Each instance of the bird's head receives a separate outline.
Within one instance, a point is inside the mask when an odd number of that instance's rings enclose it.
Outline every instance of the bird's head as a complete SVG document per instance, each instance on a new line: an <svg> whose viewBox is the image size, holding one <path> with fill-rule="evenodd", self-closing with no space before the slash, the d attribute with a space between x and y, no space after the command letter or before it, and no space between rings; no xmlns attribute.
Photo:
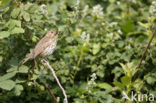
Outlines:
<svg viewBox="0 0 156 103"><path fill-rule="evenodd" d="M49 37L54 37L58 34L60 34L60 31L51 30L45 35Z"/></svg>

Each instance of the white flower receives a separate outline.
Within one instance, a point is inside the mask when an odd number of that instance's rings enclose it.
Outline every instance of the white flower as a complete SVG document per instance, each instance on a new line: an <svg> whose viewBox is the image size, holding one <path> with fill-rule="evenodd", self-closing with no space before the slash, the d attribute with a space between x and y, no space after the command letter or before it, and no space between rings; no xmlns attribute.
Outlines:
<svg viewBox="0 0 156 103"><path fill-rule="evenodd" d="M47 31L49 29L46 28L43 30Z"/></svg>
<svg viewBox="0 0 156 103"><path fill-rule="evenodd" d="M118 24L117 22L113 22L108 25L111 27L112 27Z"/></svg>
<svg viewBox="0 0 156 103"><path fill-rule="evenodd" d="M105 25L104 21L103 23L102 21L101 25Z"/></svg>
<svg viewBox="0 0 156 103"><path fill-rule="evenodd" d="M130 44L125 47L127 49L131 49L131 45Z"/></svg>
<svg viewBox="0 0 156 103"><path fill-rule="evenodd" d="M87 12L89 7L90 6L86 5L83 10L83 16L84 18L87 14Z"/></svg>
<svg viewBox="0 0 156 103"><path fill-rule="evenodd" d="M156 1L153 1L151 6L150 7L149 11L151 15L154 15L152 16L156 15Z"/></svg>
<svg viewBox="0 0 156 103"><path fill-rule="evenodd" d="M91 81L95 81L97 79L96 74L97 73L93 73L91 76Z"/></svg>
<svg viewBox="0 0 156 103"><path fill-rule="evenodd" d="M113 33L109 33L108 36L111 40L112 39L114 34Z"/></svg>
<svg viewBox="0 0 156 103"><path fill-rule="evenodd" d="M86 38L86 42L89 43L90 38L90 34L87 34Z"/></svg>
<svg viewBox="0 0 156 103"><path fill-rule="evenodd" d="M31 86L32 84L32 82L28 82L28 86Z"/></svg>
<svg viewBox="0 0 156 103"><path fill-rule="evenodd" d="M76 14L80 11L77 9L79 8L80 0L77 0L75 7L74 7L76 11L75 10Z"/></svg>
<svg viewBox="0 0 156 103"><path fill-rule="evenodd" d="M85 30L83 33L82 31L81 38L82 40L88 43L89 43L90 38L90 34L86 34Z"/></svg>
<svg viewBox="0 0 156 103"><path fill-rule="evenodd" d="M42 9L46 9L46 5L44 4L42 4L40 8Z"/></svg>
<svg viewBox="0 0 156 103"><path fill-rule="evenodd" d="M60 101L60 97L58 97L56 98L59 103Z"/></svg>
<svg viewBox="0 0 156 103"><path fill-rule="evenodd" d="M75 4L79 5L80 4L80 0L77 0L77 3Z"/></svg>
<svg viewBox="0 0 156 103"><path fill-rule="evenodd" d="M98 17L103 16L103 7L102 9L101 5L97 5L93 7L92 14L94 16L100 16Z"/></svg>
<svg viewBox="0 0 156 103"><path fill-rule="evenodd" d="M119 29L117 32L120 34L122 34L122 31Z"/></svg>
<svg viewBox="0 0 156 103"><path fill-rule="evenodd" d="M121 4L120 1L117 1L117 5L120 5Z"/></svg>
<svg viewBox="0 0 156 103"><path fill-rule="evenodd" d="M73 70L76 70L76 66L73 66Z"/></svg>
<svg viewBox="0 0 156 103"><path fill-rule="evenodd" d="M129 2L136 3L136 0L129 0Z"/></svg>
<svg viewBox="0 0 156 103"><path fill-rule="evenodd" d="M86 32L82 32L81 37L82 40L85 40L86 36Z"/></svg>
<svg viewBox="0 0 156 103"><path fill-rule="evenodd" d="M136 3L136 0L130 0L134 3Z"/></svg>
<svg viewBox="0 0 156 103"><path fill-rule="evenodd" d="M90 82L87 83L89 87L91 84L91 82Z"/></svg>
<svg viewBox="0 0 156 103"><path fill-rule="evenodd" d="M45 4L43 4L40 6L40 10L43 14L47 15L48 14L47 7Z"/></svg>
<svg viewBox="0 0 156 103"><path fill-rule="evenodd" d="M93 88L96 84L95 80L97 79L96 73L93 73L91 76L91 80L88 81L86 89L88 92L88 93L92 93L92 90Z"/></svg>
<svg viewBox="0 0 156 103"><path fill-rule="evenodd" d="M80 98L85 98L84 94L83 96L82 94Z"/></svg>
<svg viewBox="0 0 156 103"><path fill-rule="evenodd" d="M86 12L88 10L89 6L87 5L85 6L83 11Z"/></svg>
<svg viewBox="0 0 156 103"><path fill-rule="evenodd" d="M90 89L88 92L91 93L92 93Z"/></svg>
<svg viewBox="0 0 156 103"><path fill-rule="evenodd" d="M153 1L152 4L155 5L156 5L156 1Z"/></svg>

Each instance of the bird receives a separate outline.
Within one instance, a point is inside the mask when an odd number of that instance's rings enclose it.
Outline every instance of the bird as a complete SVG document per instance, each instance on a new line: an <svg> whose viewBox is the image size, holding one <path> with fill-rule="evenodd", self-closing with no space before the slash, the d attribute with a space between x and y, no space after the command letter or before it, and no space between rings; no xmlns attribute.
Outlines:
<svg viewBox="0 0 156 103"><path fill-rule="evenodd" d="M27 61L35 59L37 57L45 58L53 53L55 49L57 44L57 40L56 35L60 33L60 31L51 30L49 31L48 31L46 35L39 41L35 47L28 55L19 65L18 68L22 65L26 63Z"/></svg>

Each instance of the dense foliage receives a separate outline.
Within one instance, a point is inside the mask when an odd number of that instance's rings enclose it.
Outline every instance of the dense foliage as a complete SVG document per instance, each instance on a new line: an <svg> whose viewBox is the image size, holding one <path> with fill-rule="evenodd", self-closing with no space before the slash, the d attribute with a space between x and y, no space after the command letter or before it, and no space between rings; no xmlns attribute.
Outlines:
<svg viewBox="0 0 156 103"><path fill-rule="evenodd" d="M48 30L52 29L62 31L62 32L58 37L58 45L53 55L49 56L48 59L55 71L61 83L67 92L69 103L116 103L129 102L128 100L124 101L122 98L125 92L129 97L132 91L141 94L152 94L156 96L156 42L155 37L150 47L148 50L140 69L136 69L142 54L154 30L156 17L156 0L20 0L1 0L0 3L0 103L54 103L54 101L43 84L47 84L60 103L63 103L64 98L62 93L51 73L38 59L36 66L32 60L22 66L18 71L17 68L18 65L34 47L39 40L45 35ZM132 78L137 71L138 73L137 80L132 81ZM146 102L145 98L141 102Z"/></svg>

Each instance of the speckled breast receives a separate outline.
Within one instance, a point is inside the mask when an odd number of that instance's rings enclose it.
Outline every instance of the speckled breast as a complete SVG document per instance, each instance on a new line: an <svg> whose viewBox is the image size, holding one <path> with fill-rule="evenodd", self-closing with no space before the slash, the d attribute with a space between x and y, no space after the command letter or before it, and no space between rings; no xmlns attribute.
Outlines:
<svg viewBox="0 0 156 103"><path fill-rule="evenodd" d="M46 48L45 49L41 54L42 57L45 57L51 55L54 51L56 47L57 41L53 41L51 45L50 45Z"/></svg>

